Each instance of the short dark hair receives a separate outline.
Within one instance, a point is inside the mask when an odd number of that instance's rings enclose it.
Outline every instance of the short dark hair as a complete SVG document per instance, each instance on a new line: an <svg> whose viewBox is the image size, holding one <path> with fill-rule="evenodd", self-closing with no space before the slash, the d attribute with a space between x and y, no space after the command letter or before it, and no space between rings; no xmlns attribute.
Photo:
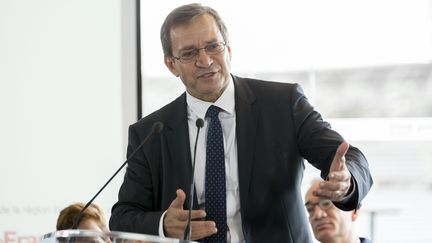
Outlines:
<svg viewBox="0 0 432 243"><path fill-rule="evenodd" d="M172 49L170 33L171 28L175 26L181 25L189 22L198 16L205 14L210 14L214 19L222 35L225 42L228 43L228 32L226 27L223 21L219 15L215 10L210 7L202 5L198 3L194 3L181 6L173 10L169 13L161 27L160 35L164 56L172 56Z"/></svg>

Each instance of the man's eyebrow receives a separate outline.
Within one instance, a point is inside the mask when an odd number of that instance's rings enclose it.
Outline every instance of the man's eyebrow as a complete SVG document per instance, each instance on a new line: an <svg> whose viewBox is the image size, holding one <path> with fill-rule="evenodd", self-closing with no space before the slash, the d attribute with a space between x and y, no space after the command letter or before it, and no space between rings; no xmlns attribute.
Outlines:
<svg viewBox="0 0 432 243"><path fill-rule="evenodd" d="M188 45L181 48L180 47L179 51L188 50L195 49L199 48L197 47L196 46L192 44L193 45ZM213 38L215 39L212 39L208 41L205 42L205 45L211 44L213 43L220 42L217 38Z"/></svg>
<svg viewBox="0 0 432 243"><path fill-rule="evenodd" d="M214 38L214 39L207 41L206 40L206 44L210 44L220 42L217 38Z"/></svg>
<svg viewBox="0 0 432 243"><path fill-rule="evenodd" d="M197 48L193 45L189 45L184 47L183 47L179 49L179 51L188 50Z"/></svg>

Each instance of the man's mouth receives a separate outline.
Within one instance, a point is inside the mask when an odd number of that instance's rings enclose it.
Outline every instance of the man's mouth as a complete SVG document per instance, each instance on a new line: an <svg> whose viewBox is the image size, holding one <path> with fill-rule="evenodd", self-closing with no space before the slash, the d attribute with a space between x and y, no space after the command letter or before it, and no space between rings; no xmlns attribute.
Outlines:
<svg viewBox="0 0 432 243"><path fill-rule="evenodd" d="M318 223L315 227L317 231L323 230L331 227L331 224L328 222L320 222L322 223Z"/></svg>
<svg viewBox="0 0 432 243"><path fill-rule="evenodd" d="M218 72L207 72L202 74L201 74L197 77L200 78L209 78L216 74Z"/></svg>

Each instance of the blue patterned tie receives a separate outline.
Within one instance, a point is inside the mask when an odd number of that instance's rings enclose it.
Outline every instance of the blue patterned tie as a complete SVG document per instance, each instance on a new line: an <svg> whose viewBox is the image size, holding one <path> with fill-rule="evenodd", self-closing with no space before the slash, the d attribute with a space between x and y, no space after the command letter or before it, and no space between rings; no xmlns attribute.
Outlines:
<svg viewBox="0 0 432 243"><path fill-rule="evenodd" d="M216 234L206 238L204 242L226 242L227 232L226 207L226 192L225 169L224 149L222 128L218 116L221 108L211 105L207 111L206 117L210 117L210 122L207 137L206 157L205 180L205 208L207 215L207 220L213 220L216 224L218 230Z"/></svg>

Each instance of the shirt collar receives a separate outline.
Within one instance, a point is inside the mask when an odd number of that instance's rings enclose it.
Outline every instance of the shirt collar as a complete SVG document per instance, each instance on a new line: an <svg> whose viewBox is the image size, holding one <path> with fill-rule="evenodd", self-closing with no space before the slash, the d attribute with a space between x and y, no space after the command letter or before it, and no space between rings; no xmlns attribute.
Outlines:
<svg viewBox="0 0 432 243"><path fill-rule="evenodd" d="M187 104L190 110L194 113L200 118L205 118L205 115L208 109L212 104L222 109L223 112L226 112L231 115L234 113L235 101L235 95L233 81L231 75L229 75L228 86L219 98L213 103L204 101L194 97L187 92L186 93L186 98Z"/></svg>

